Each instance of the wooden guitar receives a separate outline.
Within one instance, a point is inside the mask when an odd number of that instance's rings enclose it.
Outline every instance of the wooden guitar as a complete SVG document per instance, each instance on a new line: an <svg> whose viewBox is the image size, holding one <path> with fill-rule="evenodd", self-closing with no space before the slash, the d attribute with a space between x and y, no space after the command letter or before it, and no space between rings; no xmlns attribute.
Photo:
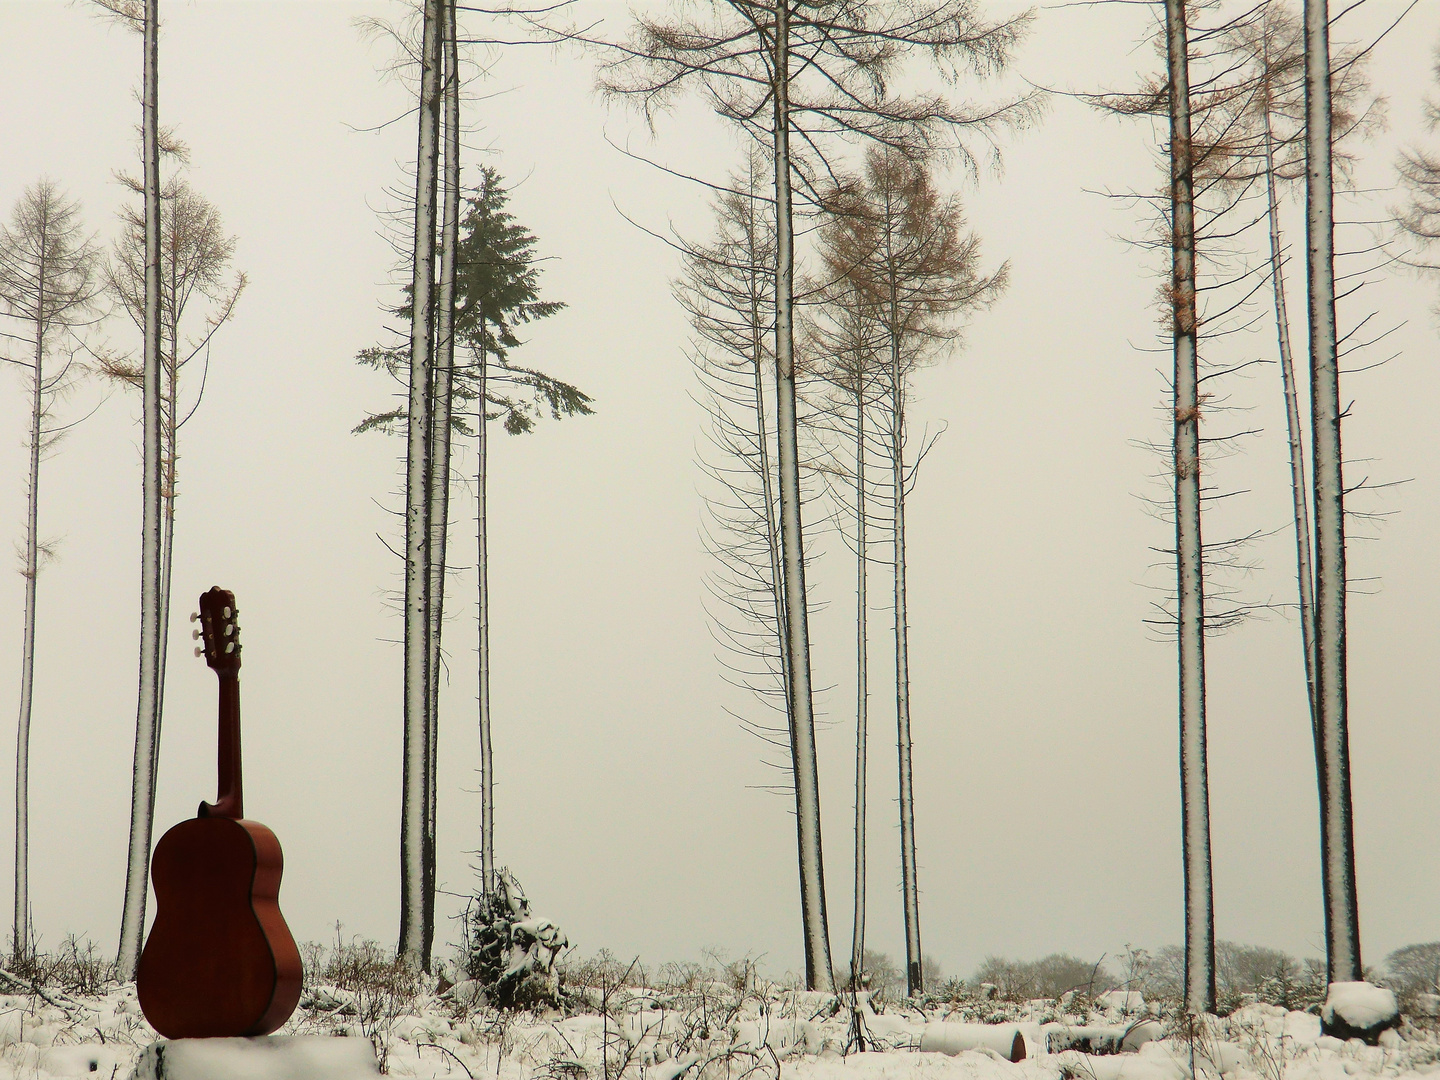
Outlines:
<svg viewBox="0 0 1440 1080"><path fill-rule="evenodd" d="M151 869L157 904L156 916L137 969L137 994L146 1019L165 1038L256 1036L272 1033L290 1016L300 996L302 969L299 952L277 905L283 861L280 843L268 827L243 818L239 695L240 641L234 595L215 586L200 597L199 631L204 647L196 649L219 678L218 800L200 804L198 816L166 831L154 850Z"/></svg>

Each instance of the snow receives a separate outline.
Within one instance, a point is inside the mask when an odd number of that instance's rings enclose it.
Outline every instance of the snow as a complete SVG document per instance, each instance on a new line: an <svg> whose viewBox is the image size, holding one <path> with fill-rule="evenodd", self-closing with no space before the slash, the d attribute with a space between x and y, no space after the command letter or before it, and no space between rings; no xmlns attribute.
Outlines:
<svg viewBox="0 0 1440 1080"><path fill-rule="evenodd" d="M1404 1025L1374 1048L1321 1035L1319 1016L1265 1005L1250 1005L1223 1019L1209 1018L1193 1043L1171 1037L1165 1019L1115 1026L1102 1011L1059 1013L1055 1001L1018 1005L990 1002L917 1008L905 1003L860 1004L869 1051L846 1053L854 1016L846 1000L767 987L740 993L717 983L701 983L686 991L610 992L607 1016L599 1013L600 993L591 989L593 1009L572 1015L525 1012L506 1014L428 993L409 1000L390 997L377 988L310 987L279 1038L268 1040L204 1040L213 1059L185 1074L181 1040L169 1044L166 1078L200 1074L207 1080L363 1080L378 1061L392 1077L476 1080L829 1080L1420 1080L1440 1080L1440 1028ZM0 1080L155 1080L144 1054L157 1039L136 1007L133 985L98 994L0 995ZM1046 1043L1054 1032L1142 1033L1148 1041L1122 1053L1047 1052ZM257 1043L291 1047L263 1066L256 1066ZM1016 1064L1004 1059L1017 1031L1023 1037L1027 1056ZM990 1011L1009 1013L1006 1023L973 1023ZM288 1066L307 1054L314 1055L299 1069Z"/></svg>
<svg viewBox="0 0 1440 1080"><path fill-rule="evenodd" d="M273 1037L160 1040L150 1044L141 1054L131 1080L371 1080L379 1074L373 1047L364 1040L323 1036Z"/></svg>
<svg viewBox="0 0 1440 1080"><path fill-rule="evenodd" d="M1096 999L1096 1003L1104 1010L1117 1013L1123 1016L1140 1015L1146 1013L1146 1005L1143 995L1137 991L1112 990L1101 994Z"/></svg>
<svg viewBox="0 0 1440 1080"><path fill-rule="evenodd" d="M1163 1038L1164 1027L1158 1020L1144 1019L1125 1025L1079 1025L1066 1022L1052 1022L1041 1025L1040 1035L1047 1050L1053 1053L1071 1049L1094 1053L1134 1052L1145 1044Z"/></svg>
<svg viewBox="0 0 1440 1080"><path fill-rule="evenodd" d="M1367 982L1338 982L1329 984L1327 999L1322 1009L1321 1019L1328 1026L1337 1017L1353 1029L1362 1030L1372 1029L1394 1022L1399 1014L1398 1004L1393 991Z"/></svg>

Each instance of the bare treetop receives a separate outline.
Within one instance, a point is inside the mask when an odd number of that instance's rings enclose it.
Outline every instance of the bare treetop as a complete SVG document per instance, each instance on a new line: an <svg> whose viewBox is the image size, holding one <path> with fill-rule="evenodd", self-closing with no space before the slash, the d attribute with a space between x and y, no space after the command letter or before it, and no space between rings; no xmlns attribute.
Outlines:
<svg viewBox="0 0 1440 1080"><path fill-rule="evenodd" d="M12 210L10 226L0 226L0 307L10 314L34 323L42 342L53 325L69 323L89 310L99 291L96 279L98 256L93 244L82 236L79 202L67 200L56 182L44 177L25 191Z"/></svg>
<svg viewBox="0 0 1440 1080"><path fill-rule="evenodd" d="M794 132L804 152L794 163L803 187L816 194L815 175L832 174L833 137L873 140L906 154L952 155L973 172L978 160L968 141L974 135L989 145L985 157L996 158L996 136L1005 129L1026 126L1038 113L1038 96L1029 93L990 104L957 103L938 93L895 95L893 84L909 54L922 51L948 82L968 73L987 79L1006 70L1032 16L1027 12L999 22L983 21L973 0L876 3L834 1L794 6L788 16L789 54L788 105ZM771 145L777 6L740 0L718 5L691 3L676 6L661 19L637 14L626 42L597 42L615 57L602 66L597 83L603 93L637 104L650 126L681 94L697 90L717 114L740 125L761 147Z"/></svg>

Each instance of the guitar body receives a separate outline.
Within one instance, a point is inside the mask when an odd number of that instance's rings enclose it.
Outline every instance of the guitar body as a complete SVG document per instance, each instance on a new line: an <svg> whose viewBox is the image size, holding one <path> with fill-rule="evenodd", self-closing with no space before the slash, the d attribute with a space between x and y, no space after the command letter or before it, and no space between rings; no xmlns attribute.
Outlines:
<svg viewBox="0 0 1440 1080"><path fill-rule="evenodd" d="M142 1010L152 1026L166 1038L261 1036L277 1030L291 1014L300 995L302 970L299 952L278 908L278 892L283 865L280 843L266 825L223 817L197 817L174 826L159 840L151 864L158 911L137 970L137 991Z"/></svg>
<svg viewBox="0 0 1440 1080"><path fill-rule="evenodd" d="M218 801L200 804L198 817L176 824L158 841L150 865L157 903L156 916L136 970L137 996L146 1018L161 1035L171 1039L268 1035L286 1022L298 1002L302 979L301 957L277 905L284 860L278 839L265 825L244 818L241 773L239 687L240 646L233 594L215 587L200 597L199 632L205 646L196 650L219 675Z"/></svg>

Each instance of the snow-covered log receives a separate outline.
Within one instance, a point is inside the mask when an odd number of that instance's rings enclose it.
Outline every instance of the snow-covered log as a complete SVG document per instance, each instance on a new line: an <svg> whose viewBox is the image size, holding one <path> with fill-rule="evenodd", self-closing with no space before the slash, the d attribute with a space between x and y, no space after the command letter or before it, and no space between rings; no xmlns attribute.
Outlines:
<svg viewBox="0 0 1440 1080"><path fill-rule="evenodd" d="M1136 1052L1147 1043L1163 1038L1163 1025L1156 1020L1145 1020L1129 1025L1090 1025L1078 1026L1059 1023L1042 1025L1043 1046L1047 1052L1052 1053L1074 1050L1093 1055L1101 1055Z"/></svg>
<svg viewBox="0 0 1440 1080"><path fill-rule="evenodd" d="M1027 1057L1026 1039L1018 1026L1013 1024L985 1024L934 1022L926 1025L921 1035L919 1049L923 1052L936 1052L954 1056L966 1051L988 1049L1011 1062L1021 1061Z"/></svg>
<svg viewBox="0 0 1440 1080"><path fill-rule="evenodd" d="M733 1024L731 1029L732 1041L730 1050L751 1053L762 1053L768 1049L781 1059L797 1054L819 1054L825 1047L825 1033L822 1023L794 1018L781 1018L772 1014L755 1021L743 1021Z"/></svg>

